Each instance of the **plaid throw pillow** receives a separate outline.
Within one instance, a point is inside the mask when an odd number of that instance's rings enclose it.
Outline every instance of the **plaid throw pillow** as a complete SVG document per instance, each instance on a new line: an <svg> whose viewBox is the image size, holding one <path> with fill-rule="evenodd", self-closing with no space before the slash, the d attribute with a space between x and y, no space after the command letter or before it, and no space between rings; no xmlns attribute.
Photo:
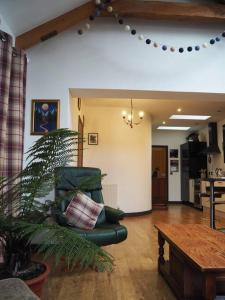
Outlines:
<svg viewBox="0 0 225 300"><path fill-rule="evenodd" d="M94 202L91 198L84 194L80 192L78 192L73 198L67 208L65 213L68 223L69 224L77 227L83 229L92 229L94 228L97 221L98 217L102 210L104 206L103 204L98 203Z"/></svg>

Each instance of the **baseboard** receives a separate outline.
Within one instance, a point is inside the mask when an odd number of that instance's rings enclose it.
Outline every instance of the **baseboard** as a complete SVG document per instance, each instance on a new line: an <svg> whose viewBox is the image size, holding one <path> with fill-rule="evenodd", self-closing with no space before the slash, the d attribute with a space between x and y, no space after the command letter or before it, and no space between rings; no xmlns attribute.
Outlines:
<svg viewBox="0 0 225 300"><path fill-rule="evenodd" d="M203 211L203 207L198 207L194 205L194 203L183 201L182 200L182 204L195 209L201 211Z"/></svg>
<svg viewBox="0 0 225 300"><path fill-rule="evenodd" d="M168 209L168 205L166 204L152 204L152 209L153 211L162 210L167 210Z"/></svg>
<svg viewBox="0 0 225 300"><path fill-rule="evenodd" d="M147 215L153 212L151 211L153 210L147 210L149 211L138 212L126 213L125 212L124 217L131 217L140 216Z"/></svg>
<svg viewBox="0 0 225 300"><path fill-rule="evenodd" d="M182 205L183 204L190 207L194 207L194 203L189 202L185 201L182 201Z"/></svg>
<svg viewBox="0 0 225 300"><path fill-rule="evenodd" d="M201 207L194 206L195 209L200 211L203 212L203 206Z"/></svg>
<svg viewBox="0 0 225 300"><path fill-rule="evenodd" d="M179 205L184 203L181 201L168 201L168 205L174 205L172 204Z"/></svg>

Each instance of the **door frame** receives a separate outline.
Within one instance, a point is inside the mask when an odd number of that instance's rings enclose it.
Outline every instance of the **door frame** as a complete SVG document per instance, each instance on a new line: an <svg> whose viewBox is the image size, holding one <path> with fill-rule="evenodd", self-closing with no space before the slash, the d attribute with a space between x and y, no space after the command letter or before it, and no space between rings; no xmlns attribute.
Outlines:
<svg viewBox="0 0 225 300"><path fill-rule="evenodd" d="M78 134L79 132L78 139L78 150L77 163L77 167L83 167L83 143L84 127L84 123L81 118L82 117L78 116Z"/></svg>
<svg viewBox="0 0 225 300"><path fill-rule="evenodd" d="M169 201L169 169L168 162L169 164L168 151L168 145L152 145L152 149L153 150L153 147L154 148L161 147L159 148L164 148L166 151L166 166L167 182L167 197L166 201L167 205L165 206L155 208L158 209L167 209L167 208ZM152 175L152 171L153 171L151 166L151 177ZM153 197L152 199L152 208L153 206ZM153 155L153 151L152 150L152 156Z"/></svg>

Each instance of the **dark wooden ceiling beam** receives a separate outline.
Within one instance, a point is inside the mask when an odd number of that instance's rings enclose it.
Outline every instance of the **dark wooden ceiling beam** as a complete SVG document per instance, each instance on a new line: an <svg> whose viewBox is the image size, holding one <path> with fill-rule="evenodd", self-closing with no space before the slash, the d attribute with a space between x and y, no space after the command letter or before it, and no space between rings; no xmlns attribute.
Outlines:
<svg viewBox="0 0 225 300"><path fill-rule="evenodd" d="M32 29L31 30L20 35L16 39L16 47L23 49L27 49L49 38L78 24L89 17L92 13L94 9L95 5L91 0L85 4L70 11L58 17Z"/></svg>
<svg viewBox="0 0 225 300"><path fill-rule="evenodd" d="M225 22L225 5L213 3L212 4L190 3L183 3L150 1L130 0L118 0L113 3L114 10L119 13L120 16L146 19L171 20L186 20L195 21L218 22ZM67 13L30 30L16 38L16 46L17 46L23 49L27 49L42 41L46 40L51 37L79 23L88 18L93 11L95 6L94 2L91 1ZM105 13L106 17L111 14Z"/></svg>
<svg viewBox="0 0 225 300"><path fill-rule="evenodd" d="M150 19L156 19L163 20L161 19L174 20L182 20L205 21L211 21L216 22L220 21L225 23L225 5L214 3L207 4L205 3L177 3L173 2L153 1L145 1L135 0L137 1L129 0L118 0L113 4L114 10L124 17L128 17Z"/></svg>

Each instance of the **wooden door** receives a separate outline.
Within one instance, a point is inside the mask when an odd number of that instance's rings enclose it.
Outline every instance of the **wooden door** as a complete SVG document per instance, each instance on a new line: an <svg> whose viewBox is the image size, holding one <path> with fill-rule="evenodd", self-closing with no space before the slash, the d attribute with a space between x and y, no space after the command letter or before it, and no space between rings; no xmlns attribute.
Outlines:
<svg viewBox="0 0 225 300"><path fill-rule="evenodd" d="M84 125L79 115L78 120L78 130L79 136L78 147L78 151L77 166L79 167L83 167L83 135Z"/></svg>
<svg viewBox="0 0 225 300"><path fill-rule="evenodd" d="M152 208L155 209L167 209L168 199L168 147L166 146L153 146L152 149Z"/></svg>

